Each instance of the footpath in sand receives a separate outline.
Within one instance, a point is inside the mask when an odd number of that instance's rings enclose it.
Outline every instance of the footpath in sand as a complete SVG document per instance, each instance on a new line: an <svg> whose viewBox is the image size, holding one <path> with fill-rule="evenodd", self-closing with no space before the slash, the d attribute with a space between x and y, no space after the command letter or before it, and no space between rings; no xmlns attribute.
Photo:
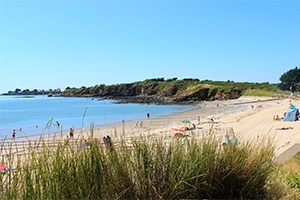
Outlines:
<svg viewBox="0 0 300 200"><path fill-rule="evenodd" d="M269 138L274 142L275 150L275 156L277 157L287 151L289 148L294 147L293 151L283 157L288 157L299 150L297 144L300 144L300 121L288 122L273 120L274 115L282 117L292 103L295 107L300 108L300 100L285 98L257 97L240 97L240 99L223 101L203 102L191 110L166 116L151 119L142 119L143 123L141 127L139 122L128 122L117 124L104 126L95 128L95 133L98 137L102 137L106 135L110 135L115 138L121 135L128 137L134 137L140 135L153 136L172 137L176 131L171 129L177 128L180 129L185 126L191 126L194 124L202 129L197 129L191 133L195 135L207 130L211 130L212 126L216 130L232 130L237 138L240 142L247 141L251 141L255 142L260 140ZM180 122L182 119L190 120L191 124L184 124ZM225 136L226 131L221 132L220 138ZM202 122L198 125L198 115ZM215 123L210 123L212 116Z"/></svg>

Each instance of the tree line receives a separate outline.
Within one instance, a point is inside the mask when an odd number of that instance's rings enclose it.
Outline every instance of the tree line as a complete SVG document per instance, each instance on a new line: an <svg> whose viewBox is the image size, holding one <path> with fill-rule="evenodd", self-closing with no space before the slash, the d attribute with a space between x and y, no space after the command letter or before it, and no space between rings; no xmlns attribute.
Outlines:
<svg viewBox="0 0 300 200"><path fill-rule="evenodd" d="M33 89L34 90L25 89L23 90L19 88L17 88L13 91L7 91L9 92L2 94L5 95L44 95L55 94L59 94L61 93L61 89L57 88L59 89L51 89L47 90L41 89L43 90Z"/></svg>
<svg viewBox="0 0 300 200"><path fill-rule="evenodd" d="M279 79L281 83L278 85L281 90L289 90L292 88L290 87L295 87L295 90L299 92L300 92L300 68L299 68L296 66L295 68L288 71L281 75L281 77Z"/></svg>
<svg viewBox="0 0 300 200"><path fill-rule="evenodd" d="M281 75L279 79L280 83L278 84L278 88L281 90L291 90L292 87L294 91L300 92L300 68L296 67L294 68L289 70ZM2 94L5 95L42 95L57 94L61 94L61 89L52 89L46 90L42 89L42 90L35 89L31 90L27 89L22 90L19 88L17 88L13 91L7 91L9 92ZM176 77L167 79L163 78L157 78L147 79L143 81L143 83L152 82L169 82L178 81L178 80L177 76ZM210 81L206 80L202 81L196 78L184 78L183 81L188 81L205 82L216 83L219 81ZM76 88L73 88L67 87L66 90L74 89ZM228 80L226 84L234 82ZM106 85L104 84L99 85L103 87ZM87 87L83 86L81 87L84 89Z"/></svg>

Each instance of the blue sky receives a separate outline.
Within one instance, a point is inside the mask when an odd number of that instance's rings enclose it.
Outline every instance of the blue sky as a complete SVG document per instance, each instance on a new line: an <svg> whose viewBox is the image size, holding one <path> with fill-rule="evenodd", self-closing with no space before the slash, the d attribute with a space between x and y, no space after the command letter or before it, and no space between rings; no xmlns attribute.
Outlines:
<svg viewBox="0 0 300 200"><path fill-rule="evenodd" d="M300 1L275 1L270 0L258 1L185 0L127 0L46 0L42 1L34 0L0 0L0 94L17 88L26 89L42 89L90 86L104 84L130 83L151 78L197 78L204 80L246 82L263 82L278 83L280 75L296 66L300 67L300 24Z"/></svg>

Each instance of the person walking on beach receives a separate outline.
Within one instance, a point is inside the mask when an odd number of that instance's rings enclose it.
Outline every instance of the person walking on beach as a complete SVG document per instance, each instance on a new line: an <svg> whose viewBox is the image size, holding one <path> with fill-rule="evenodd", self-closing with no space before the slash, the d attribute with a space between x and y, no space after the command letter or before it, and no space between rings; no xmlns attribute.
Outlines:
<svg viewBox="0 0 300 200"><path fill-rule="evenodd" d="M15 139L16 134L16 130L14 129L13 131L12 138Z"/></svg>
<svg viewBox="0 0 300 200"><path fill-rule="evenodd" d="M291 95L289 96L294 96L294 92L296 91L296 87L293 85L290 86Z"/></svg>
<svg viewBox="0 0 300 200"><path fill-rule="evenodd" d="M70 136L72 139L74 135L74 131L71 127L70 129Z"/></svg>

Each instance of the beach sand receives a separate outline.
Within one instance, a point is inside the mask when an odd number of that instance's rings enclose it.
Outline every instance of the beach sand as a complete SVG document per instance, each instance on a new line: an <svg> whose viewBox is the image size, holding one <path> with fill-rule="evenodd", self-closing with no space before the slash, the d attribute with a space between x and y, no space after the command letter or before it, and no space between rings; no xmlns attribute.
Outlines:
<svg viewBox="0 0 300 200"><path fill-rule="evenodd" d="M222 101L203 102L191 110L151 119L143 119L138 122L126 122L117 124L98 127L94 128L94 136L100 138L109 134L112 138L127 137L125 138L135 137L140 135L152 137L157 137L172 138L177 131L171 129L182 129L185 127L192 127L192 123L201 128L183 133L185 135L201 137L209 132L213 131L216 136L221 138L228 134L233 132L237 139L241 142L251 141L256 142L262 140L271 139L275 147L275 156L279 155L295 144L300 143L300 121L288 122L273 120L273 115L278 115L282 117L289 107L291 102L298 108L300 108L300 100L287 98L253 97L240 97L239 99ZM192 121L189 123L180 123L183 119ZM200 125L198 125L198 116L200 116L201 121ZM210 123L212 116L215 123ZM282 128L290 128L286 130L277 130ZM142 128L139 124L143 121Z"/></svg>
<svg viewBox="0 0 300 200"><path fill-rule="evenodd" d="M240 143L251 141L258 142L261 140L271 139L275 148L275 156L278 156L294 145L300 143L300 121L290 122L286 122L273 120L273 115L279 115L281 118L292 102L298 108L300 108L300 100L285 98L255 97L240 97L239 99L231 100L204 102L201 103L191 110L165 116L154 118L147 118L145 112L145 119L141 119L137 122L128 122L126 121L114 124L96 127L92 129L80 130L75 130L74 134L74 138L83 140L90 140L93 131L93 138L97 138L101 143L104 136L110 135L114 143L118 143L121 138L128 140L139 136L150 137L159 137L168 140L174 139L174 135L180 135L192 137L198 139L202 139L208 135L213 135L222 140L226 134L234 135ZM19 155L26 151L29 144L25 142L19 143L7 140L13 145L18 145L18 149L9 151L5 148L1 150L2 157L6 154L17 151ZM62 141L66 139L68 132L59 133L55 136L57 140ZM197 128L195 130L183 132L177 131L186 127L190 128L195 124ZM51 138L49 144L55 146L56 141ZM36 147L39 141L30 141ZM188 120L192 123L182 123L181 120ZM290 128L286 130L277 130L281 128ZM200 116L200 124L198 124L198 116ZM213 118L214 124L210 119Z"/></svg>

